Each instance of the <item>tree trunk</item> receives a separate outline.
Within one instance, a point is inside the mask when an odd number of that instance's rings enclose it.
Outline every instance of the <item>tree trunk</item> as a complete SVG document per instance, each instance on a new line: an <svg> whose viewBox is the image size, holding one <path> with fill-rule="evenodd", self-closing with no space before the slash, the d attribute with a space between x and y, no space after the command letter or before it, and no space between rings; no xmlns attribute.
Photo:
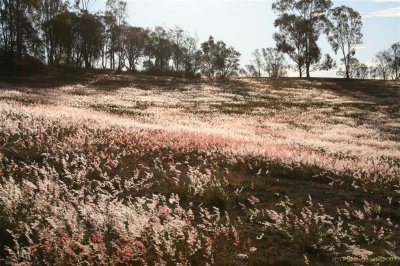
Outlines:
<svg viewBox="0 0 400 266"><path fill-rule="evenodd" d="M48 61L49 65L54 65L54 42L53 44L51 40L50 39L48 46L49 44L48 55Z"/></svg>
<svg viewBox="0 0 400 266"><path fill-rule="evenodd" d="M305 57L306 61L305 59L306 63L305 61L306 69L306 78L310 78L309 68L310 66L310 54L309 47L310 47L309 43L309 39L307 37L306 44L306 55Z"/></svg>
<svg viewBox="0 0 400 266"><path fill-rule="evenodd" d="M21 19L20 4L20 0L16 0L16 23L16 57L17 61L21 61L22 57L22 30Z"/></svg>
<svg viewBox="0 0 400 266"><path fill-rule="evenodd" d="M90 61L88 57L85 57L85 61L84 59L85 63L85 68L87 69L91 67Z"/></svg>
<svg viewBox="0 0 400 266"><path fill-rule="evenodd" d="M347 63L345 60L346 75L346 79L350 79L350 72L349 74L350 70L349 72L350 68L350 56L347 56Z"/></svg>

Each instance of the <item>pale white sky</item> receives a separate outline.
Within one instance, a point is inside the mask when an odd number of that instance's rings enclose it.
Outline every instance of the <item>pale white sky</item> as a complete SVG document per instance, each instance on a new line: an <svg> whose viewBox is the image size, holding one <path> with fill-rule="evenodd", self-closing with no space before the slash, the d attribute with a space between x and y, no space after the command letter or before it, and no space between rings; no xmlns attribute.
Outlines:
<svg viewBox="0 0 400 266"><path fill-rule="evenodd" d="M233 46L242 54L241 59L242 66L248 63L251 57L251 52L257 48L274 47L275 43L272 37L275 30L273 23L276 17L271 10L272 0L185 0L128 0L129 20L130 25L145 27L153 27L159 25L171 28L177 25L190 32L198 35L200 43L204 41L212 34L216 40L222 40L229 45ZM400 0L355 0L351 1L333 0L334 6L347 5L360 12L363 17L364 44L357 49L356 56L361 62L367 63L372 61L374 56L378 51L389 48L391 44L400 40ZM334 54L324 35L322 35L319 42L323 53ZM97 0L92 9L97 10L104 10L106 0ZM335 72L312 73L312 76L335 76ZM335 60L340 61L340 56L334 56Z"/></svg>

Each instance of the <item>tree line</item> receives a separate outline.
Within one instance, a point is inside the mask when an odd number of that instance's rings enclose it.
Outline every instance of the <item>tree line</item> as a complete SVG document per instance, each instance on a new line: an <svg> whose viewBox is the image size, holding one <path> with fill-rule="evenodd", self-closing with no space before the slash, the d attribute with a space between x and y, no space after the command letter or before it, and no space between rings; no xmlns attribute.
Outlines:
<svg viewBox="0 0 400 266"><path fill-rule="evenodd" d="M189 34L179 27L170 30L160 26L150 29L146 29L129 25L127 21L128 15L127 2L123 0L106 0L106 11L93 13L89 11L95 0L76 0L71 6L67 1L59 0L0 0L0 66L4 68L23 63L38 64L44 63L50 66L65 66L77 68L99 68L119 71L124 70L136 71L140 70L148 73L159 74L178 75L192 77L201 74L211 77L225 77L237 74L239 67L239 61L240 53L222 41L216 41L212 36L207 40L199 45L197 37Z"/></svg>
<svg viewBox="0 0 400 266"><path fill-rule="evenodd" d="M335 54L340 54L343 67L336 71L338 75L348 78L367 78L400 79L400 42L393 44L389 49L376 54L374 66L369 67L359 62L355 56L357 46L362 44L362 23L361 16L358 12L347 6L332 7L332 0L276 0L271 6L277 16L274 25L278 30L273 36L277 46L255 50L252 54L253 60L244 68L240 68L239 61L240 53L224 42L215 40L211 35L208 40L200 43L197 37L190 34L179 27L169 29L159 26L151 29L131 26L127 21L128 15L128 8L126 0L107 0L105 11L95 13L90 10L96 0L75 0L72 4L64 0L0 0L0 68L11 69L21 64L64 66L75 68L98 68L116 70L142 71L148 73L193 77L201 74L210 77L225 77L239 74L259 77L266 75L272 77L285 76L290 68L295 69L300 77L310 77L310 73L315 70L329 70L336 67L336 63L329 54L323 55L317 43L321 35L325 34ZM285 61L285 55L294 63L291 67Z"/></svg>
<svg viewBox="0 0 400 266"><path fill-rule="evenodd" d="M272 9L277 16L274 25L279 31L272 36L276 43L275 54L275 59L282 56L280 53L286 54L294 63L293 69L296 69L300 77L310 77L310 72L314 70L328 70L335 67L335 63L329 54L322 56L320 48L317 43L322 33L325 33L331 46L336 55L339 51L342 55L342 61L345 67L345 74L346 78L350 78L350 63L355 53L355 46L362 43L362 23L360 14L349 7L343 6L332 8L332 0L276 0L272 5ZM285 67L282 62L281 67Z"/></svg>
<svg viewBox="0 0 400 266"><path fill-rule="evenodd" d="M344 5L334 8L331 0L276 0L272 5L272 9L278 17L273 24L279 31L272 36L277 44L275 48L262 49L262 54L258 48L252 54L253 59L250 64L245 67L249 76L262 76L262 69L270 77L284 76L289 66L285 63L283 55L286 54L294 64L291 68L297 70L299 77L305 76L310 78L310 72L314 70L329 70L338 66L329 54L322 55L321 50L317 43L321 35L325 34L334 53L340 55L343 67L339 68L336 74L345 78L363 78L400 79L400 42L395 43L387 50L379 52L374 59L374 64L369 67L359 61L355 56L357 46L362 45L362 29L363 25L361 15L350 7Z"/></svg>

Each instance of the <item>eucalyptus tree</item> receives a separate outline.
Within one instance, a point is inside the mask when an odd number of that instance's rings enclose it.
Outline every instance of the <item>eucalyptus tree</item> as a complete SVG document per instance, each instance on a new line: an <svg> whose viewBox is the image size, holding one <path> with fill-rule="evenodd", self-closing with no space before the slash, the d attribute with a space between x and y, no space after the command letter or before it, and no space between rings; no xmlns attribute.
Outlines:
<svg viewBox="0 0 400 266"><path fill-rule="evenodd" d="M391 48L393 55L393 66L395 74L395 79L400 79L400 42L395 42L391 47Z"/></svg>
<svg viewBox="0 0 400 266"><path fill-rule="evenodd" d="M249 65L246 65L247 71L248 72L249 72L251 76L257 77L261 77L262 75L262 73L265 67L265 65L263 61L262 52L259 50L261 49L257 49L252 52L252 58Z"/></svg>
<svg viewBox="0 0 400 266"><path fill-rule="evenodd" d="M359 61L356 57L351 57L349 63L349 67L348 69L344 68L345 69L339 68L336 74L339 76L346 78L354 78L363 79L367 78L368 74L369 71L367 66ZM343 58L341 61L344 62Z"/></svg>
<svg viewBox="0 0 400 266"><path fill-rule="evenodd" d="M272 9L278 16L274 24L275 27L279 28L279 32L274 34L274 38L277 43L278 50L288 54L291 59L296 63L300 78L305 71L306 76L310 77L311 66L319 62L321 55L317 42L321 33L324 29L327 21L326 16L326 12L332 5L332 0L277 0L272 5Z"/></svg>
<svg viewBox="0 0 400 266"><path fill-rule="evenodd" d="M41 22L43 34L43 40L46 52L47 62L50 66L54 64L56 50L56 44L57 40L53 31L50 26L55 24L50 22L57 16L62 13L67 11L68 7L67 3L62 0L41 0Z"/></svg>
<svg viewBox="0 0 400 266"><path fill-rule="evenodd" d="M120 70L124 67L125 63L125 56L122 42L124 38L124 29L127 25L128 11L127 6L127 2L123 0L107 0L106 3L105 22L106 20L106 30L108 33L108 53L110 60L110 66L112 69L116 69L116 67ZM115 62L117 56L117 65Z"/></svg>
<svg viewBox="0 0 400 266"><path fill-rule="evenodd" d="M284 56L277 48L266 48L262 50L263 57L265 61L265 69L269 77L278 78L286 75L286 68Z"/></svg>
<svg viewBox="0 0 400 266"><path fill-rule="evenodd" d="M64 64L65 65L74 65L74 54L79 53L77 45L76 45L79 39L77 35L77 27L79 23L78 15L75 13L69 11L65 11L59 14L58 14L42 25L47 35L46 39L49 43L48 50L48 63L54 65Z"/></svg>
<svg viewBox="0 0 400 266"><path fill-rule="evenodd" d="M193 36L187 35L184 40L183 47L184 56L183 59L183 64L186 77L187 76L193 76L200 70L201 66L202 53L200 49L198 47L198 40L197 36Z"/></svg>
<svg viewBox="0 0 400 266"><path fill-rule="evenodd" d="M179 27L174 27L176 28L170 30L168 36L170 41L172 54L171 53L171 58L173 66L174 71L181 73L187 76L193 76L199 71L201 64L201 52L198 47L198 40L197 36L193 36L188 32Z"/></svg>
<svg viewBox="0 0 400 266"><path fill-rule="evenodd" d="M216 70L216 60L217 62L216 55L216 44L213 37L211 36L210 35L209 39L201 44L202 54L202 73L208 77L210 78L215 76Z"/></svg>
<svg viewBox="0 0 400 266"><path fill-rule="evenodd" d="M400 79L400 42L393 43L388 49L378 52L375 56L374 61L375 65L371 68L371 73L373 73L375 78L389 79L390 78L394 80Z"/></svg>
<svg viewBox="0 0 400 266"><path fill-rule="evenodd" d="M39 35L39 29L41 2L40 0L0 0L0 21L1 41L3 53L3 57L13 61L21 61L28 56L40 58L43 54L42 47L42 42Z"/></svg>
<svg viewBox="0 0 400 266"><path fill-rule="evenodd" d="M339 50L342 54L342 60L344 64L345 68L345 78L351 78L350 75L352 65L352 58L354 57L356 50L356 46L362 43L362 36L363 38L362 29L363 24L362 22L361 15L356 11L349 7L341 5L343 6L334 8L329 11L329 25L326 30L328 36L328 40L336 54L337 54Z"/></svg>
<svg viewBox="0 0 400 266"><path fill-rule="evenodd" d="M102 46L102 33L104 30L103 25L99 16L85 12L83 12L78 18L77 32L76 55L76 62L79 67L83 62L86 69L94 66L95 61L100 58Z"/></svg>
<svg viewBox="0 0 400 266"><path fill-rule="evenodd" d="M148 36L146 31L142 28L127 26L125 30L123 42L126 57L127 65L127 69L132 70L136 70L136 66L141 58L145 55L145 48L146 40Z"/></svg>
<svg viewBox="0 0 400 266"><path fill-rule="evenodd" d="M395 42L397 43L392 44L390 48L387 51L387 60L389 63L391 67L392 77L392 79L400 79L400 42Z"/></svg>
<svg viewBox="0 0 400 266"><path fill-rule="evenodd" d="M213 37L211 35L207 41L201 44L202 54L203 52L202 59L203 62L202 67L202 73L211 78L215 77L219 77L224 78L228 76L235 75L238 73L240 65L239 64L239 59L241 54L232 47L227 47L227 45L222 41L215 42Z"/></svg>
<svg viewBox="0 0 400 266"><path fill-rule="evenodd" d="M296 68L299 74L299 78L303 76L305 72L305 67L306 39L303 30L304 29L302 20L294 15L283 14L281 17L276 20L274 25L279 28L279 32L274 34L273 38L276 42L277 49L282 52L287 54L292 61L295 62Z"/></svg>
<svg viewBox="0 0 400 266"><path fill-rule="evenodd" d="M154 28L154 30L150 32L150 36L148 44L148 51L152 55L154 59L154 63L153 65L154 69L158 72L162 72L169 71L170 67L169 63L173 53L172 44L170 40L170 37L167 30L164 27L158 26Z"/></svg>
<svg viewBox="0 0 400 266"><path fill-rule="evenodd" d="M392 68L391 55L389 50L384 50L386 51L381 51L376 54L374 59L375 63L375 73L376 77L381 78L385 80L389 79L390 76L392 72Z"/></svg>
<svg viewBox="0 0 400 266"><path fill-rule="evenodd" d="M336 62L329 54L325 54L322 58L320 62L315 68L315 70L321 71L327 71L332 69L336 67Z"/></svg>
<svg viewBox="0 0 400 266"><path fill-rule="evenodd" d="M101 13L91 13L90 11L96 2L98 0L75 0L75 7L78 11L77 15L77 21L75 26L73 29L73 38L72 61L76 67L82 67L89 68L94 67L96 63L101 56L105 40L105 36L104 32L106 31L104 17L99 14ZM106 7L107 9L107 2Z"/></svg>
<svg viewBox="0 0 400 266"><path fill-rule="evenodd" d="M366 64L360 63L355 70L355 77L360 79L364 79L368 78L369 72L368 66Z"/></svg>
<svg viewBox="0 0 400 266"><path fill-rule="evenodd" d="M237 51L231 46L229 47L225 47L227 46L223 45L219 48L222 49L219 51L217 68L219 72L219 77L224 78L231 76L237 75L240 66L239 61L241 54Z"/></svg>
<svg viewBox="0 0 400 266"><path fill-rule="evenodd" d="M184 52L185 54L184 47L185 37L185 33L183 29L177 26L173 29L170 29L168 33L169 35L168 37L170 41L171 45L172 56L171 56L173 63L174 70L178 72L183 68Z"/></svg>

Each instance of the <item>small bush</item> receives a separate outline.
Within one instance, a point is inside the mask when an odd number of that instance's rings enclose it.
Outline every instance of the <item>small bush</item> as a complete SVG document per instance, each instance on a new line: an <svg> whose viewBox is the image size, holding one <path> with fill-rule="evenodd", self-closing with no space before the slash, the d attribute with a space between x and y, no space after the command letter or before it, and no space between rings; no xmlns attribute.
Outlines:
<svg viewBox="0 0 400 266"><path fill-rule="evenodd" d="M221 212L224 212L227 206L227 200L225 196L222 192L217 189L211 189L213 190L206 191L204 194L203 201L206 207L210 207L208 208L214 207L218 208Z"/></svg>

